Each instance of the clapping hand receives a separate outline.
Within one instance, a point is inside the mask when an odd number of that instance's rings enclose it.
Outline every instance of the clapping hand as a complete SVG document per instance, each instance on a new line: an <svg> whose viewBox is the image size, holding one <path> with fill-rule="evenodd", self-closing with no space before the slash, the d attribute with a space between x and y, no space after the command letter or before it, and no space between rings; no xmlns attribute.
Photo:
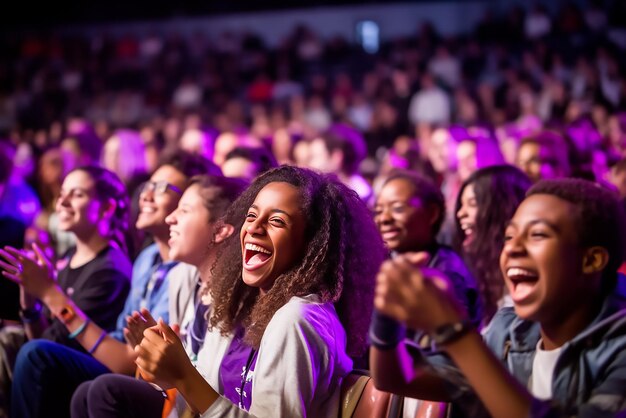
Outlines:
<svg viewBox="0 0 626 418"><path fill-rule="evenodd" d="M181 366L188 365L193 368L176 330L167 325L161 318L155 326L146 329L141 343L135 347L135 351L138 357L135 361L144 380L156 384L164 389L174 387L177 383L184 379L186 368Z"/></svg>
<svg viewBox="0 0 626 418"><path fill-rule="evenodd" d="M405 324L412 329L422 330L430 333L440 326L460 321L465 315L448 279L440 272L434 269L425 267L429 256L425 253L413 253L399 256L382 264L378 274L375 295L375 308L380 312Z"/></svg>
<svg viewBox="0 0 626 418"><path fill-rule="evenodd" d="M123 330L124 336L127 342L133 349L140 344L144 336L144 331L150 327L154 327L157 323L146 308L142 308L140 312L134 311L131 315L126 317L127 325Z"/></svg>
<svg viewBox="0 0 626 418"><path fill-rule="evenodd" d="M33 244L33 253L26 250L21 250L8 246L0 250L0 255L3 260L0 260L0 267L4 268L3 276L17 283L29 294L38 299L43 300L46 294L57 285L55 276L56 272L50 261L43 251L37 244Z"/></svg>

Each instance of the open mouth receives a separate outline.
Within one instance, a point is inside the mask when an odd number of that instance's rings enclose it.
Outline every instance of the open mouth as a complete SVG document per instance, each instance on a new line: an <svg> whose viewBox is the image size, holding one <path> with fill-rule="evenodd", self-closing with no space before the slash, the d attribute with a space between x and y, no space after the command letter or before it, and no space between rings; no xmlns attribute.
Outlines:
<svg viewBox="0 0 626 418"><path fill-rule="evenodd" d="M398 229L391 229L389 230L381 231L381 235L383 240L386 241L391 240L395 238L399 235L400 230Z"/></svg>
<svg viewBox="0 0 626 418"><path fill-rule="evenodd" d="M273 253L267 249L258 245L250 243L246 243L244 246L244 267L248 270L255 270L261 267L266 264L271 257Z"/></svg>
<svg viewBox="0 0 626 418"><path fill-rule="evenodd" d="M516 267L511 267L506 270L506 275L510 283L509 289L514 302L521 302L527 298L534 290L539 278L538 274L536 271L528 269Z"/></svg>

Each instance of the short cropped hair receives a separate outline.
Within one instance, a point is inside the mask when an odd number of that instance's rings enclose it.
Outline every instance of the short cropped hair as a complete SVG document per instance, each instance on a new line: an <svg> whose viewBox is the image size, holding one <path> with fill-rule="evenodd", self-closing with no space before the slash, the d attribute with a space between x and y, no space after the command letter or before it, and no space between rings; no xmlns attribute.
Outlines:
<svg viewBox="0 0 626 418"><path fill-rule="evenodd" d="M606 295L614 290L617 280L617 271L624 259L625 244L624 237L625 220L623 207L615 193L596 183L587 180L570 178L541 180L529 189L527 196L542 194L552 195L571 203L577 208L578 218L575 224L578 228L577 234L582 247L600 246L606 249L609 255L609 261L603 272L602 292Z"/></svg>
<svg viewBox="0 0 626 418"><path fill-rule="evenodd" d="M184 151L180 150L176 150L176 151L164 154L160 160L158 166L169 165L173 167L187 177L188 179L197 175L203 175L221 176L222 174L221 169L216 164L202 156Z"/></svg>
<svg viewBox="0 0 626 418"><path fill-rule="evenodd" d="M432 232L434 237L438 234L446 214L445 199L439 187L430 180L414 172L406 170L393 170L384 182L383 187L393 180L400 179L405 180L413 186L413 191L412 196L419 198L424 205L433 205L439 210L439 214L433 225Z"/></svg>

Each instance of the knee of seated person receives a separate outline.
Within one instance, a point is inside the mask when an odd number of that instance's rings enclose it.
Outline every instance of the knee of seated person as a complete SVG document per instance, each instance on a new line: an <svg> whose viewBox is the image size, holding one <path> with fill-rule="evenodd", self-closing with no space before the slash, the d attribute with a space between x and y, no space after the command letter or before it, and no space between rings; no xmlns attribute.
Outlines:
<svg viewBox="0 0 626 418"><path fill-rule="evenodd" d="M23 346L21 347L16 360L16 370L27 365L37 366L44 365L49 366L49 364L43 362L50 357L49 355L53 350L56 345L55 343L45 340L33 340L28 342Z"/></svg>
<svg viewBox="0 0 626 418"><path fill-rule="evenodd" d="M89 389L88 396L88 401L95 397L100 399L109 395L117 393L120 389L119 376L114 374L105 374L100 376L99 376L91 382Z"/></svg>

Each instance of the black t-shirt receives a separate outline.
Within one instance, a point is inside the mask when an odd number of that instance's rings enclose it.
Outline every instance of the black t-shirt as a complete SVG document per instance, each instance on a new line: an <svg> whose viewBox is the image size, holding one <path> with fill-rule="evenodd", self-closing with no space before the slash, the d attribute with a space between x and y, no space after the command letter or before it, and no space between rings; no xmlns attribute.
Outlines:
<svg viewBox="0 0 626 418"><path fill-rule="evenodd" d="M108 332L115 329L118 316L122 310L129 292L132 272L132 266L127 256L117 247L109 246L104 249L92 260L77 268L70 268L69 261L74 253L73 249L69 251L65 259L68 264L58 273L58 283L63 290L86 315L95 323ZM44 331L42 338L54 341L82 351L85 350L75 341L68 338L69 333L65 325L55 317L48 328Z"/></svg>
<svg viewBox="0 0 626 418"><path fill-rule="evenodd" d="M19 286L0 274L0 318L4 319L19 320ZM25 225L17 219L3 215L0 219L0 249L8 245L17 248L22 248L24 243ZM0 272L4 269L0 268Z"/></svg>

